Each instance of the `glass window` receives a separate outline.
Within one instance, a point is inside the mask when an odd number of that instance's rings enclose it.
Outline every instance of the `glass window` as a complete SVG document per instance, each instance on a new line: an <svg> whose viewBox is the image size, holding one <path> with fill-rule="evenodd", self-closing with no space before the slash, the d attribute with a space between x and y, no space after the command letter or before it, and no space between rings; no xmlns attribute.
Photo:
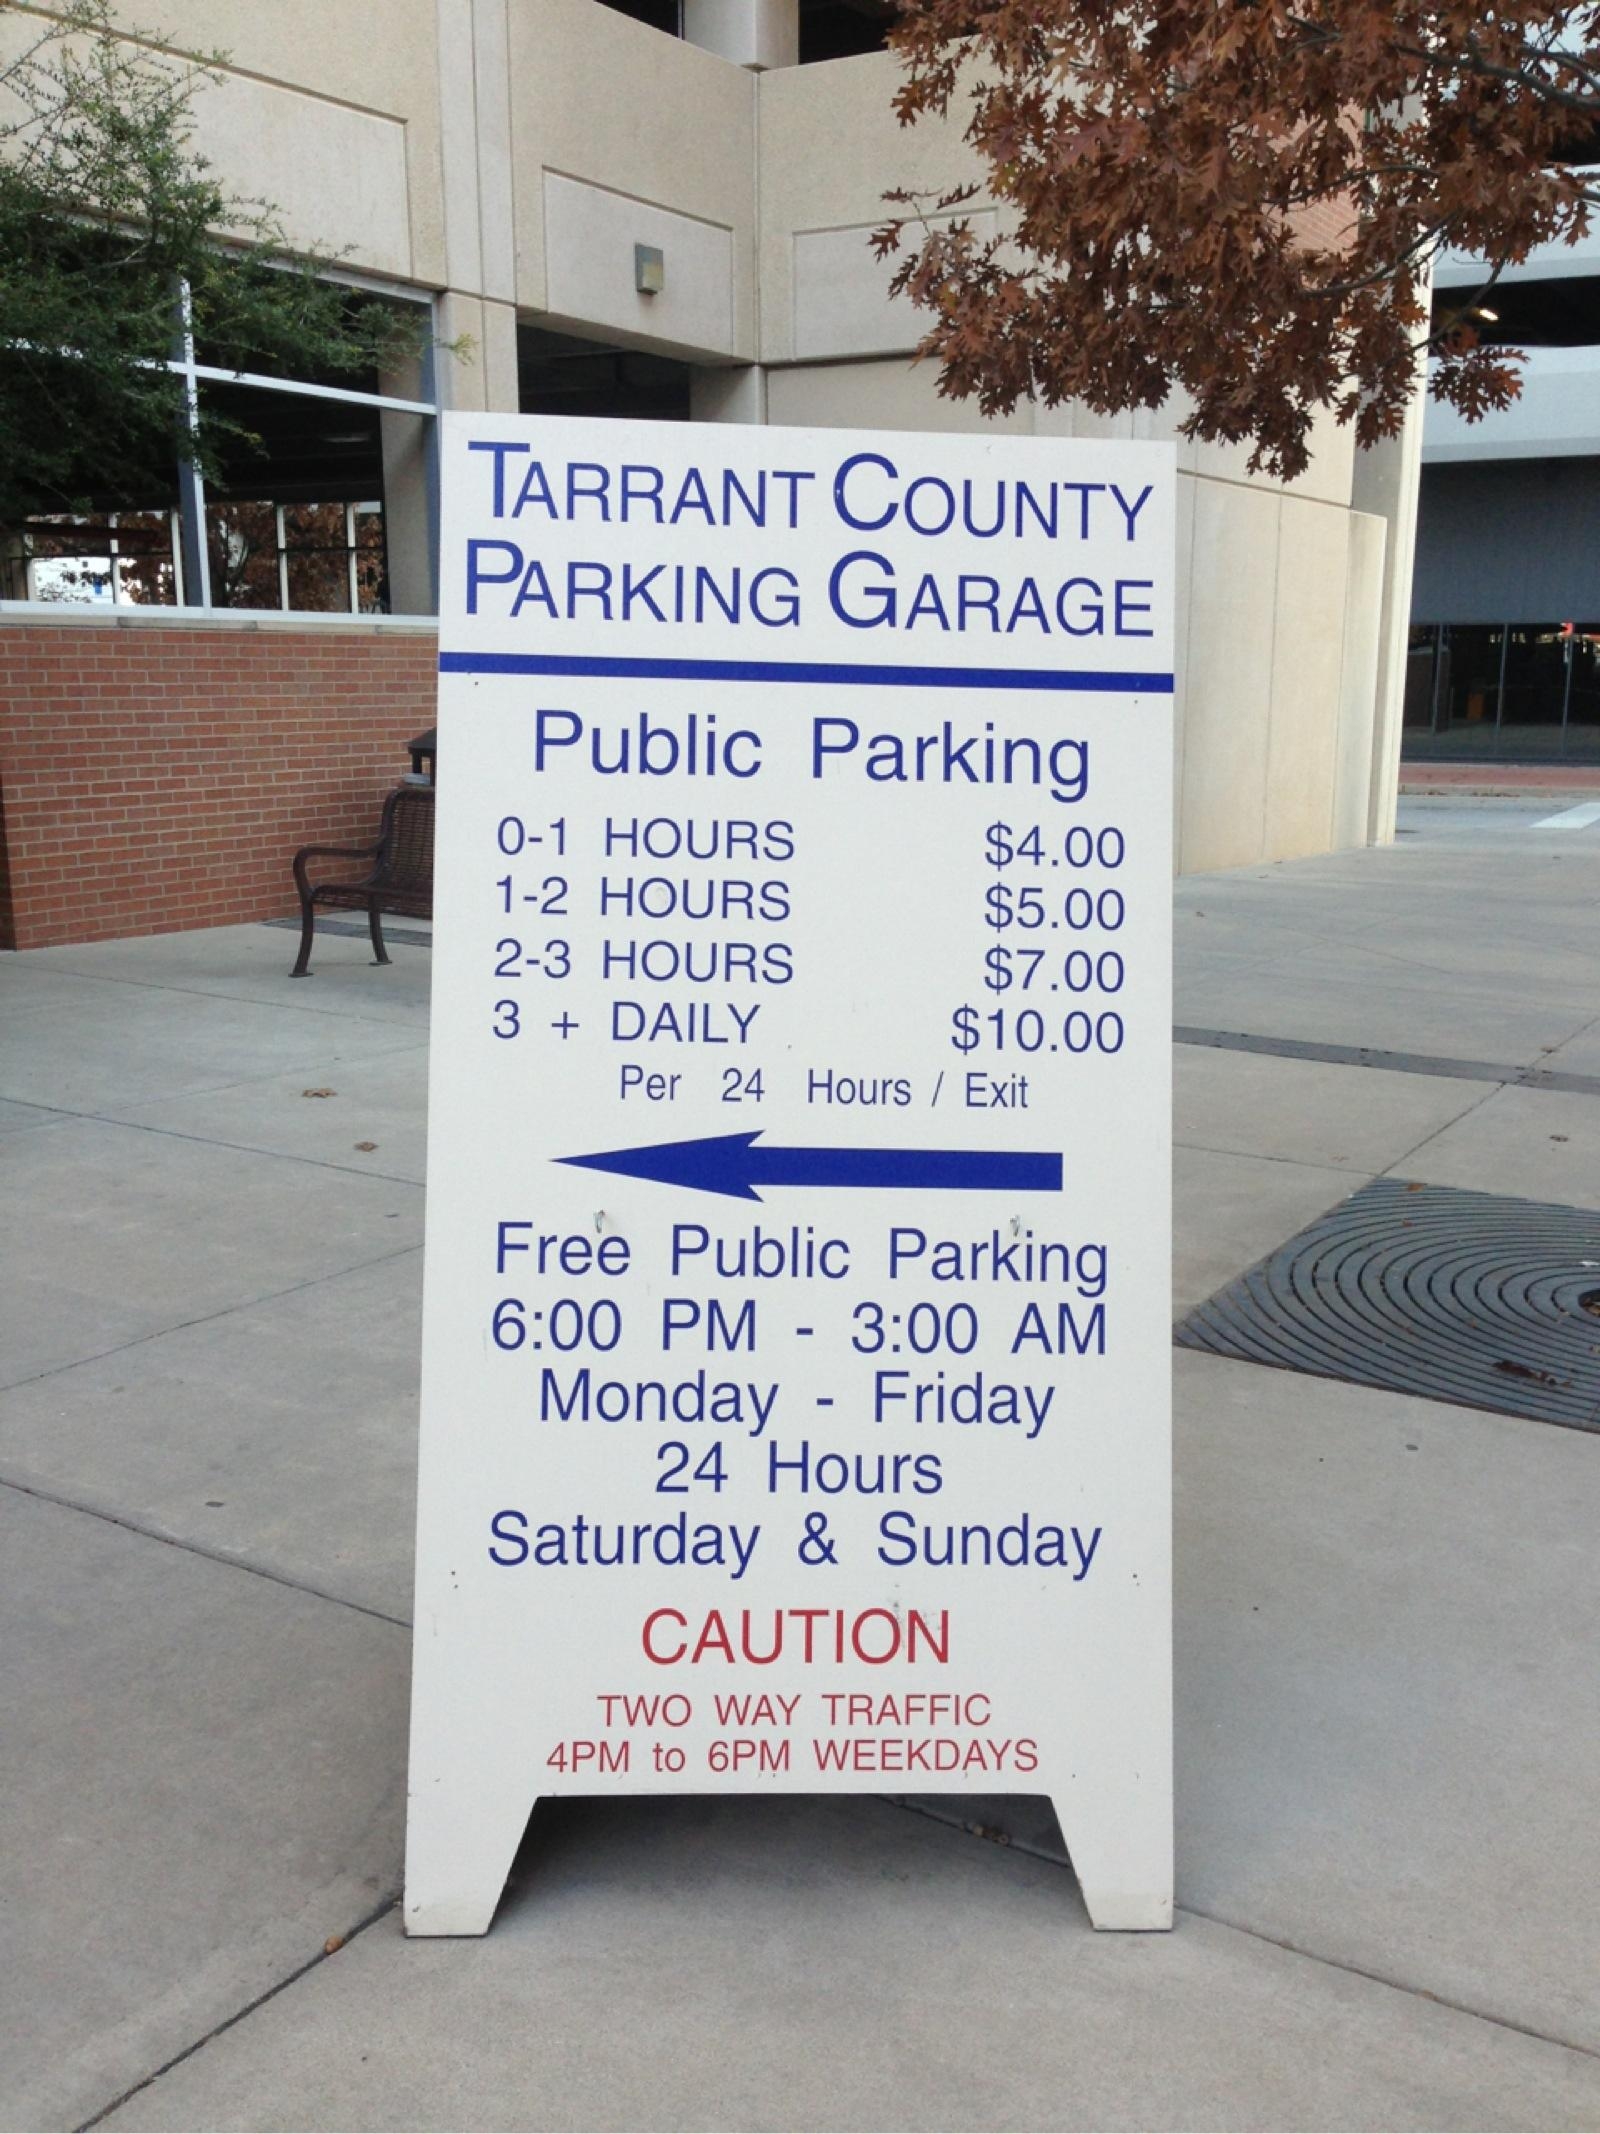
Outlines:
<svg viewBox="0 0 1600 2134"><path fill-rule="evenodd" d="M176 511L164 510L48 515L28 520L21 531L21 581L12 592L13 576L2 589L6 595L51 604L105 604L178 605L181 579Z"/></svg>
<svg viewBox="0 0 1600 2134"><path fill-rule="evenodd" d="M1592 621L1572 626L1566 642L1571 668L1567 721L1567 755L1589 761L1600 759L1600 622Z"/></svg>
<svg viewBox="0 0 1600 2134"><path fill-rule="evenodd" d="M130 604L171 606L181 603L181 545L177 512L172 509L113 514L112 539L116 599Z"/></svg>
<svg viewBox="0 0 1600 2134"><path fill-rule="evenodd" d="M62 514L29 521L25 531L29 599L54 604L110 603L113 597L109 521L80 515Z"/></svg>
<svg viewBox="0 0 1600 2134"><path fill-rule="evenodd" d="M286 506L281 510L285 605L291 609L321 612L353 612L354 507L336 503L300 503Z"/></svg>
<svg viewBox="0 0 1600 2134"><path fill-rule="evenodd" d="M1416 625L1411 632L1405 714L1404 753L1408 759L1493 762L1600 761L1600 624Z"/></svg>
<svg viewBox="0 0 1600 2134"><path fill-rule="evenodd" d="M383 507L378 501L273 503L261 501L221 500L207 504L207 527L213 606L240 609L277 609L308 613L379 613L387 611L387 562Z"/></svg>
<svg viewBox="0 0 1600 2134"><path fill-rule="evenodd" d="M799 0L799 58L801 65L884 50L894 14L893 0Z"/></svg>
<svg viewBox="0 0 1600 2134"><path fill-rule="evenodd" d="M179 468L120 474L121 487L86 491L75 513L45 513L0 533L0 597L53 603L181 605L312 613L425 614L434 606L434 423L431 351L410 331L393 342L394 369L336 376L296 373L291 359L248 358L253 383L206 375L247 359L223 344L194 349L196 390L214 442L213 462L203 483L179 478ZM428 303L352 289L349 309L431 318ZM191 520L211 584L185 584L186 528Z"/></svg>
<svg viewBox="0 0 1600 2134"><path fill-rule="evenodd" d="M601 5L673 36L682 36L680 0L600 0Z"/></svg>
<svg viewBox="0 0 1600 2134"><path fill-rule="evenodd" d="M276 516L273 504L208 498L206 513L207 548L213 607L232 609L277 609L283 606L279 583Z"/></svg>
<svg viewBox="0 0 1600 2134"><path fill-rule="evenodd" d="M688 420L690 416L690 366L677 360L522 325L518 329L519 400L522 413Z"/></svg>
<svg viewBox="0 0 1600 2134"><path fill-rule="evenodd" d="M390 605L385 511L380 503L368 502L353 507L353 557L358 611L364 613L387 612Z"/></svg>
<svg viewBox="0 0 1600 2134"><path fill-rule="evenodd" d="M224 328L210 336L196 336L195 359L202 366L327 387L336 392L380 393L386 390L378 368L329 370L309 365L303 352L291 346L277 353L257 347L245 348L229 341ZM352 287L343 292L339 308L351 330L363 328L371 335L394 329L408 352L399 359L404 363L415 340L409 328L421 308L414 302L399 302Z"/></svg>
<svg viewBox="0 0 1600 2134"><path fill-rule="evenodd" d="M205 504L213 605L232 608L270 608L309 613L388 613L385 423L414 427L419 419L325 398L203 381L200 390L205 411L227 425L220 469L208 487Z"/></svg>

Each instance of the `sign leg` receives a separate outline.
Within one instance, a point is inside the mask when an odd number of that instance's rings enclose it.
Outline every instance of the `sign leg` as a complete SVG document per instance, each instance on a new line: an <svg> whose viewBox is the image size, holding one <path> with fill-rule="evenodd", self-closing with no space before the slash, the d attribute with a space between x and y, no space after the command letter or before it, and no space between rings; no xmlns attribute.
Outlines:
<svg viewBox="0 0 1600 2134"><path fill-rule="evenodd" d="M460 1772L431 1780L414 1777L409 1810L403 1918L407 1936L479 1936L488 1932L537 1797L518 1786L506 1787L489 1771L478 1777Z"/></svg>
<svg viewBox="0 0 1600 2134"><path fill-rule="evenodd" d="M1173 1862L1169 1815L1154 1816L1115 1823L1073 1814L1077 1805L1064 1790L1051 1795L1070 1860L1092 1924L1097 1931L1169 1931L1173 1924Z"/></svg>

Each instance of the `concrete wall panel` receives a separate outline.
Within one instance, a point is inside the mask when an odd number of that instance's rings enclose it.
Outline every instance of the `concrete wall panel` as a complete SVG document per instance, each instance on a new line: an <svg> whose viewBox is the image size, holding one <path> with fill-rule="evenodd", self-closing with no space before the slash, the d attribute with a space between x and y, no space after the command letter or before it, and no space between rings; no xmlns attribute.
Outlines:
<svg viewBox="0 0 1600 2134"><path fill-rule="evenodd" d="M777 424L969 433L992 429L1011 434L1029 434L1033 426L1027 409L993 422L984 421L973 402L956 401L938 396L936 372L931 365L915 367L899 361L859 362L771 369L768 373L768 420Z"/></svg>
<svg viewBox="0 0 1600 2134"><path fill-rule="evenodd" d="M454 409L478 411L490 405L484 355L485 307L480 297L454 291L445 294L435 315L441 340L469 344L460 358L442 357L438 369L441 405Z"/></svg>
<svg viewBox="0 0 1600 2134"><path fill-rule="evenodd" d="M655 204L547 171L544 180L546 312L555 318L704 355L728 357L736 353L732 228L672 212ZM656 295L640 294L635 285L635 245L658 246L665 258L665 287Z"/></svg>
<svg viewBox="0 0 1600 2134"><path fill-rule="evenodd" d="M1600 275L1600 229L1592 226L1581 241L1572 244L1555 240L1535 247L1522 262L1501 268L1498 278L1502 284L1560 279L1586 279ZM1487 278L1488 270L1482 257L1448 250L1434 265L1434 281L1440 289L1477 290ZM1590 180L1600 177L1600 166L1589 166Z"/></svg>
<svg viewBox="0 0 1600 2134"><path fill-rule="evenodd" d="M1195 487L1192 569L1183 710L1184 774L1178 864L1184 872L1239 866L1260 857L1264 840L1281 498L1272 492L1202 480Z"/></svg>
<svg viewBox="0 0 1600 2134"><path fill-rule="evenodd" d="M232 74L222 82L202 87L194 97L195 146L213 165L227 188L243 196L270 197L293 244L340 253L343 264L408 280L413 273L405 126L399 119L361 111L295 90Z"/></svg>
<svg viewBox="0 0 1600 2134"><path fill-rule="evenodd" d="M1179 424L1185 419L1191 404L1187 395L1177 388L1159 409L1137 409L1132 412L1132 436L1139 441L1166 441L1174 443L1179 473L1194 473L1198 471L1199 444L1179 434Z"/></svg>
<svg viewBox="0 0 1600 2134"><path fill-rule="evenodd" d="M825 287L816 292L824 304L818 316L797 315L796 233L840 235L840 257L870 230L896 212L883 200L886 191L901 186L935 198L953 185L979 177L978 162L960 136L960 127L925 124L901 130L891 104L901 73L898 61L887 53L764 74L760 79L761 344L764 361L789 362L809 349L834 355L866 355L890 346L912 346L918 334L893 342L884 340L880 304L863 304L863 292L877 289L866 268L852 267L834 317ZM875 338L850 346L848 326L856 318Z"/></svg>
<svg viewBox="0 0 1600 2134"><path fill-rule="evenodd" d="M1036 434L1069 438L1133 441L1135 435L1135 412L1130 410L1111 415L1101 415L1081 403L1067 402L1055 407L1037 406L1034 411L1033 426Z"/></svg>
<svg viewBox="0 0 1600 2134"><path fill-rule="evenodd" d="M889 286L896 262L876 258L868 241L875 224L856 224L837 229L796 231L793 236L793 303L795 354L801 358L829 358L912 352L928 328L930 316L904 296L891 296ZM993 210L979 210L969 217L977 231L991 235L998 220Z"/></svg>
<svg viewBox="0 0 1600 2134"><path fill-rule="evenodd" d="M702 367L691 373L691 419L700 422L728 422L760 425L768 421L766 373L759 364L715 369Z"/></svg>
<svg viewBox="0 0 1600 2134"><path fill-rule="evenodd" d="M1263 473L1251 473L1248 464L1253 447L1248 443L1204 442L1194 446L1196 472L1211 479L1234 481L1298 497L1315 499L1348 506L1351 498L1355 449L1353 428L1337 423L1331 411L1321 410L1314 416L1310 436L1311 462L1303 474L1288 484L1277 483Z"/></svg>
<svg viewBox="0 0 1600 2134"><path fill-rule="evenodd" d="M525 310L550 314L568 330L607 333L626 328L651 345L754 359L757 353L755 260L756 98L760 77L588 0L508 0L512 178L515 198L518 302ZM590 271L566 249L552 260L546 240L567 247L584 213L608 245L621 230L596 199L560 194L553 218L547 222L547 173L594 195L604 192L628 210L625 290L616 289L609 257ZM641 318L632 287L632 245L663 240L644 225L648 212L671 218L664 226L678 247L679 275L669 252L667 293ZM674 287L700 290L713 243L731 281L731 328L719 295L715 328L685 320L709 320L710 301L698 293L686 313L671 309Z"/></svg>
<svg viewBox="0 0 1600 2134"><path fill-rule="evenodd" d="M155 25L173 53L224 53L228 61L222 88L206 92L228 116L202 115L202 146L241 193L273 199L287 210L295 237L315 236L337 251L352 248L351 263L437 285L446 282L435 6L424 4L384 7L379 35L369 0L165 0L157 10L138 0L116 0L118 15L145 40ZM341 123L366 117L394 127L406 176L404 189L373 196L371 171L388 168L394 142L376 152L360 126ZM275 89L300 93L317 115L269 95ZM404 243L397 241L392 219L397 211L410 224Z"/></svg>
<svg viewBox="0 0 1600 2134"><path fill-rule="evenodd" d="M1407 668L1413 568L1418 532L1417 514L1426 389L1424 365L1417 363L1414 389L1400 434L1357 456L1351 499L1356 510L1382 518L1386 528L1366 841L1383 844L1393 841L1398 794L1398 776Z"/></svg>
<svg viewBox="0 0 1600 2134"><path fill-rule="evenodd" d="M1277 859L1330 849L1339 727L1350 514L1291 495L1282 500L1279 526L1266 791L1262 848L1264 858Z"/></svg>

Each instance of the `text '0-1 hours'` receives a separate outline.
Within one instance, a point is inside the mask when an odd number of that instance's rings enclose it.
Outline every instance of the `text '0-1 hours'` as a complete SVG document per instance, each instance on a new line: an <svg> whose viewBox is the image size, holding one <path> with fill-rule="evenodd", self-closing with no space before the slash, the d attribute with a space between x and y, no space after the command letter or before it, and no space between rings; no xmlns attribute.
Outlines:
<svg viewBox="0 0 1600 2134"><path fill-rule="evenodd" d="M507 815L497 825L496 840L499 851L507 857L516 857L529 848L540 848L540 857L563 857L566 849L566 819L562 818L531 829L519 816Z"/></svg>

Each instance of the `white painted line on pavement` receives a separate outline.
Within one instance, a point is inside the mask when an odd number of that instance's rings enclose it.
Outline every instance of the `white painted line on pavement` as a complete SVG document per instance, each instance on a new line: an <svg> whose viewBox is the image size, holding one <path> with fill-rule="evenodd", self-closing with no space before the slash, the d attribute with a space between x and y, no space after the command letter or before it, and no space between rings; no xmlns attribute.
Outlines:
<svg viewBox="0 0 1600 2134"><path fill-rule="evenodd" d="M1559 829L1563 830L1584 828L1600 822L1600 801L1577 805L1536 822L1531 827L1535 829Z"/></svg>

